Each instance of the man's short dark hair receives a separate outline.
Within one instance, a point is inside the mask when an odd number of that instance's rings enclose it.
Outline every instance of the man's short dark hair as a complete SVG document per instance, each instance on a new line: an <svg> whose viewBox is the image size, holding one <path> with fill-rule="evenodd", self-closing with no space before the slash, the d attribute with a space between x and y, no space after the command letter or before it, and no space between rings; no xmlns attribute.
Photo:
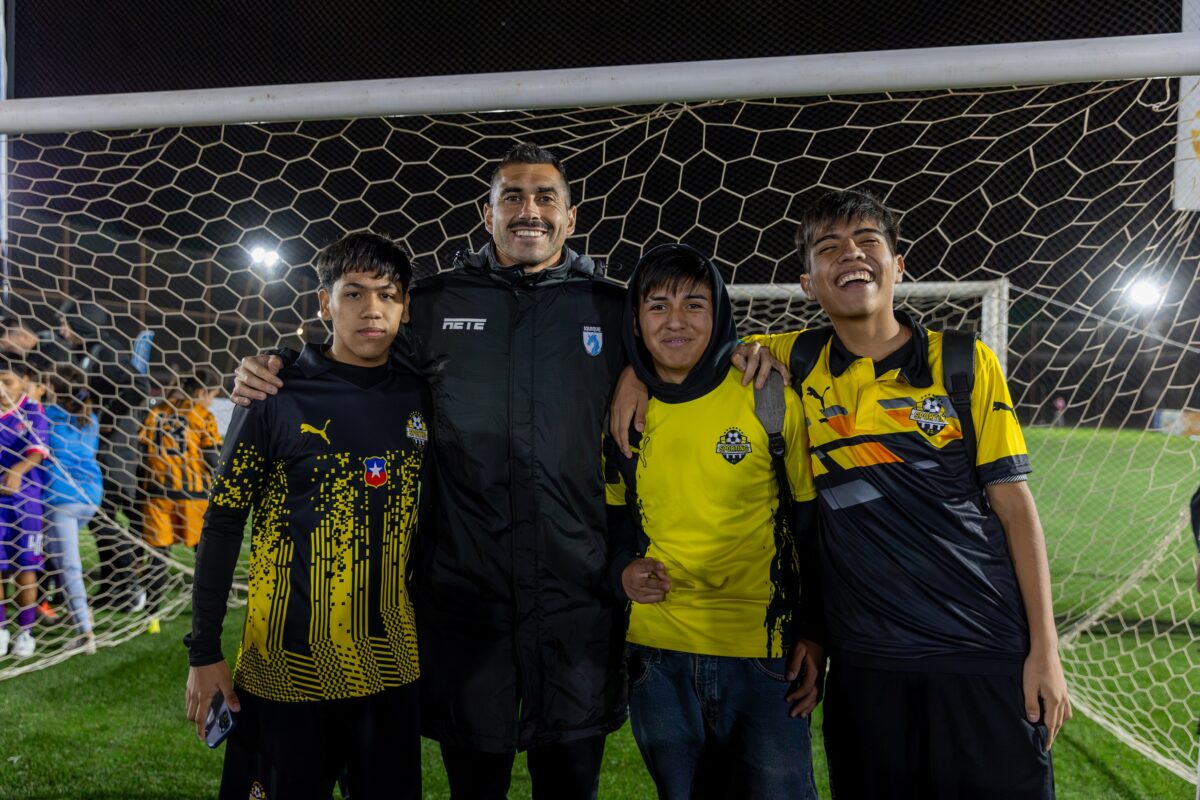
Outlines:
<svg viewBox="0 0 1200 800"><path fill-rule="evenodd" d="M214 388L219 385L212 371L202 368L197 368L192 374L186 375L181 379L180 384L182 390L189 396L193 396L199 391Z"/></svg>
<svg viewBox="0 0 1200 800"><path fill-rule="evenodd" d="M834 224L844 223L856 219L871 220L878 225L889 243L892 254L896 254L900 231L900 222L894 213L884 205L880 199L871 192L860 190L847 190L826 193L806 208L802 214L795 236L797 251L805 273L810 270L809 252L817 232Z"/></svg>
<svg viewBox="0 0 1200 800"><path fill-rule="evenodd" d="M695 286L704 286L713 291L711 269L705 258L697 251L682 245L669 245L652 251L640 262L629 296L635 313L651 292L660 291L670 294L678 290Z"/></svg>
<svg viewBox="0 0 1200 800"><path fill-rule="evenodd" d="M368 232L356 232L348 234L336 242L321 249L314 258L313 266L317 273L321 288L328 290L346 273L362 273L377 278L388 277L404 291L408 291L411 280L412 270L410 259L398 242L382 235Z"/></svg>
<svg viewBox="0 0 1200 800"><path fill-rule="evenodd" d="M526 143L517 143L504 154L493 171L490 180L490 192L495 192L500 180L500 173L503 168L512 164L548 164L552 166L558 171L566 192L565 199L567 209L572 206L570 185L565 168L562 162L554 153L537 145Z"/></svg>

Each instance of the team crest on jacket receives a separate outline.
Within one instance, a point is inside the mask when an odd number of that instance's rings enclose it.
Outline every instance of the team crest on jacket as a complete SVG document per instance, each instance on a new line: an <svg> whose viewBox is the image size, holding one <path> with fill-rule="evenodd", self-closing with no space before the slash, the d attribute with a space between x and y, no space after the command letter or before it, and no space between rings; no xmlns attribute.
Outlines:
<svg viewBox="0 0 1200 800"><path fill-rule="evenodd" d="M584 349L589 355L594 357L599 355L602 350L603 342L603 332L601 327L584 325L582 328L582 336Z"/></svg>
<svg viewBox="0 0 1200 800"><path fill-rule="evenodd" d="M406 434L408 438L423 447L426 443L428 439L428 432L424 418L420 412L413 412L409 416L406 422Z"/></svg>
<svg viewBox="0 0 1200 800"><path fill-rule="evenodd" d="M386 460L382 457L370 457L364 459L364 479L367 486L376 487L382 486L387 483L388 477Z"/></svg>
<svg viewBox="0 0 1200 800"><path fill-rule="evenodd" d="M728 462L732 464L740 463L752 450L752 446L743 431L735 427L731 427L722 434L716 445L716 453L720 455Z"/></svg>
<svg viewBox="0 0 1200 800"><path fill-rule="evenodd" d="M945 415L945 410L940 399L932 394L921 400L919 406L913 408L909 416L910 420L915 421L919 430L931 437L937 435L948 424Z"/></svg>

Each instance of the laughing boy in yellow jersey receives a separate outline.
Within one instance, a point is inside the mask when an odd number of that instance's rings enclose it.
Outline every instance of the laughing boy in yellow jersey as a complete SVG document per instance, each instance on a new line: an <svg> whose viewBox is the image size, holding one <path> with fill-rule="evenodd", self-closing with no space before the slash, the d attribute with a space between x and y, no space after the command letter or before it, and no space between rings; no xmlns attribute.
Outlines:
<svg viewBox="0 0 1200 800"><path fill-rule="evenodd" d="M609 505L628 503L645 548L641 557L628 557L620 577L623 591L633 601L627 637L631 682L630 712L634 736L662 798L721 797L762 798L814 798L807 713L816 702L815 675L821 649L806 638L820 635L804 625L820 614L800 607L801 568L816 561L797 554L811 525L798 530L794 513L813 508L815 493L807 471L788 469L788 497L782 499L763 424L756 414L756 393L728 363L737 341L730 304L721 276L708 258L685 245L666 245L653 249L640 260L631 282L624 335L631 363L651 392L644 433L624 471L635 489L627 495L620 484L609 485ZM787 390L782 434L788 451L805 452L806 443L799 399ZM805 696L794 719L789 694L787 655L798 664L807 656Z"/></svg>

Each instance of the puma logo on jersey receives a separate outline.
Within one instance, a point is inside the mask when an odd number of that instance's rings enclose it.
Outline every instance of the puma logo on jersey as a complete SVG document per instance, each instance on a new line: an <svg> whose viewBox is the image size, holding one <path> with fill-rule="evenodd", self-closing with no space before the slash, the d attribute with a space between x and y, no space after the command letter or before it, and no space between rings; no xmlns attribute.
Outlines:
<svg viewBox="0 0 1200 800"><path fill-rule="evenodd" d="M1011 413L1015 413L1014 408L1011 406L1006 404L1001 401L993 401L993 411L1007 411Z"/></svg>
<svg viewBox="0 0 1200 800"><path fill-rule="evenodd" d="M317 436L324 440L327 445L331 443L326 432L331 420L327 419L323 427L319 429L307 423L300 423L300 434L312 434Z"/></svg>
<svg viewBox="0 0 1200 800"><path fill-rule="evenodd" d="M818 408L822 415L819 421L822 423L828 423L828 416L834 416L826 406L824 400L825 395L833 388L829 386L819 394L810 386L807 386L806 391L808 396L818 401Z"/></svg>

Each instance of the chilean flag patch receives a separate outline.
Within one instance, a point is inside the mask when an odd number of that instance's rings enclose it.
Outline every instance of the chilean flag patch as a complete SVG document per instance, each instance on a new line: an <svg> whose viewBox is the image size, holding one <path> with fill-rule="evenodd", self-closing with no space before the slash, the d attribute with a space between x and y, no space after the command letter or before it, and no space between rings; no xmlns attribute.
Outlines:
<svg viewBox="0 0 1200 800"><path fill-rule="evenodd" d="M386 460L381 457L370 457L364 459L364 479L367 485L373 487L378 487L387 483L388 477Z"/></svg>

